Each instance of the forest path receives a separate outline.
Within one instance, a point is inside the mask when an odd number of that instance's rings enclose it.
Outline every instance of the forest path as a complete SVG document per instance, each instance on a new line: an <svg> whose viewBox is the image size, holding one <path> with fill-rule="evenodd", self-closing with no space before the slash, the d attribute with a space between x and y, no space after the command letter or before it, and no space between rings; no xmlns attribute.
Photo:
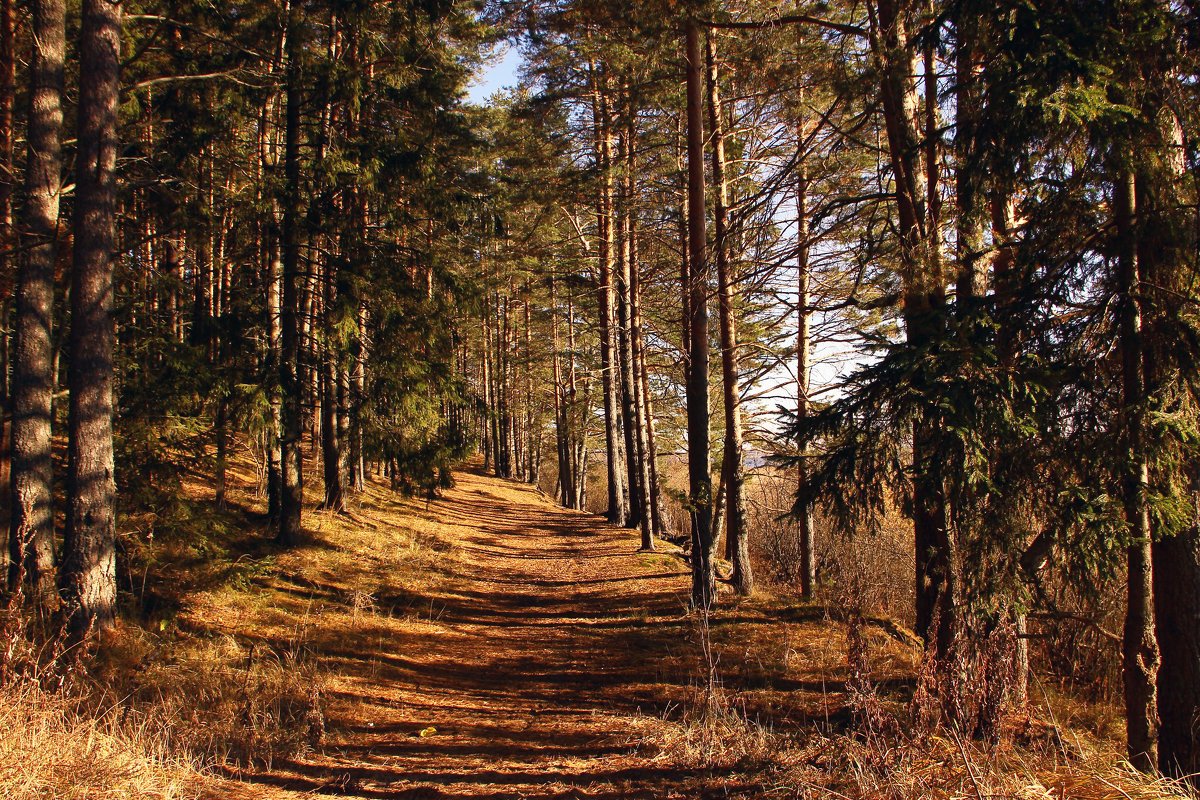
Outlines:
<svg viewBox="0 0 1200 800"><path fill-rule="evenodd" d="M689 581L685 563L674 553L639 553L637 532L619 529L592 515L564 510L529 486L468 471L456 473L456 485L433 502L401 501L379 486L372 486L348 516L310 515L311 545L282 555L252 602L237 600L222 614L199 603L191 612L207 619L232 618L232 635L260 638L274 650L311 652L326 678L327 737L315 753L242 776L248 797L311 792L366 798L525 797L597 798L731 796L762 791L758 779L731 771L684 767L644 743L645 732L690 705L703 670L686 604ZM757 676L757 686L775 718L787 711L770 698L829 697L825 675L780 682ZM811 619L798 623L821 632L825 661L840 662L840 645L831 643L827 625ZM775 646L788 627L764 630ZM810 654L804 665L809 668L823 659ZM736 645L748 653L750 637Z"/></svg>

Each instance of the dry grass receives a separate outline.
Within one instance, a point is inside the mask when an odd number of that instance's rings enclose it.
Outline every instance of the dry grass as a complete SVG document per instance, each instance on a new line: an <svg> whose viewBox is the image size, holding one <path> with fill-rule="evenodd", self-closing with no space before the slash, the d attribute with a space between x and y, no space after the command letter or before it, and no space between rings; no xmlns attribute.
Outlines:
<svg viewBox="0 0 1200 800"><path fill-rule="evenodd" d="M1009 742L996 747L984 747L945 729L932 735L888 741L873 741L850 735L814 738L809 741L805 761L821 770L818 781L808 777L795 781L819 797L879 798L883 800L1016 798L1056 800L1143 800L1185 797L1166 781L1156 781L1130 771L1114 754L1097 752L1082 760L1064 761L1061 754L1030 750Z"/></svg>
<svg viewBox="0 0 1200 800"><path fill-rule="evenodd" d="M667 716L638 718L632 722L632 740L654 763L684 770L758 772L798 766L797 752L787 737L749 718L744 710L727 703L718 709L705 709L704 701L698 700L694 705L686 706L681 714L675 715L670 708Z"/></svg>
<svg viewBox="0 0 1200 800"><path fill-rule="evenodd" d="M1092 733L1077 701L1046 693L1028 709L1008 708L996 743L975 740L938 721L938 712L927 707L934 699L910 689L920 671L915 652L879 624L839 623L826 615L801 622L768 619L784 612L773 599L759 598L714 616L712 624L693 616L685 698L656 715L644 714L629 725L637 749L663 768L722 773L754 786L751 796L888 800L983 800L1006 798L1058 800L1141 800L1194 797L1182 783L1148 777L1129 767L1109 730ZM781 696L764 687L777 683L811 684L819 674L829 689L816 696L796 689ZM725 612L740 619L735 625L719 624ZM1061 716L1069 708L1075 716Z"/></svg>
<svg viewBox="0 0 1200 800"><path fill-rule="evenodd" d="M93 697L110 698L112 706L122 708L126 718L138 720L139 727L152 732L168 751L208 766L269 768L276 759L293 757L311 751L324 737L324 679L307 649L302 630L281 652L223 635L207 638L178 638L165 644L135 630L128 630L105 648L101 661L92 665Z"/></svg>
<svg viewBox="0 0 1200 800"><path fill-rule="evenodd" d="M0 766L0 796L10 800L125 800L190 798L200 795L200 777L190 763L180 760L166 741L150 726L130 721L115 711L97 716L79 713L65 695L43 691L35 681L19 681L0 688Z"/></svg>
<svg viewBox="0 0 1200 800"><path fill-rule="evenodd" d="M1182 783L1145 776L1130 768L1119 752L1074 730L1072 747L1062 747L1043 725L1028 720L1010 719L1013 726L1000 744L992 747L963 737L945 727L919 736L893 729L882 736L858 728L832 733L815 726L781 731L749 717L728 692L715 707L698 691L691 706L658 717L644 716L630 726L634 743L662 767L740 774L760 784L754 796L888 800L992 800L997 797L1030 800L1160 800L1194 797Z"/></svg>

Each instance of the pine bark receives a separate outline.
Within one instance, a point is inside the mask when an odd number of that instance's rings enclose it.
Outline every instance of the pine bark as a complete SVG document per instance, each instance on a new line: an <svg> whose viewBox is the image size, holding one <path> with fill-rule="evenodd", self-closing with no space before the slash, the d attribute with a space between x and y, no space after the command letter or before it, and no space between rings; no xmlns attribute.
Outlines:
<svg viewBox="0 0 1200 800"><path fill-rule="evenodd" d="M895 191L903 292L903 316L908 343L919 349L939 338L944 329L945 298L935 245L936 215L927 207L929 175L937 176L933 163L921 170L917 123L920 106L913 78L917 70L905 19L907 11L902 0L879 0L871 7L871 42L880 71L880 95ZM913 425L913 511L916 632L939 656L947 654L956 628L956 573L938 454L938 423L933 410Z"/></svg>
<svg viewBox="0 0 1200 800"><path fill-rule="evenodd" d="M334 341L335 335L336 274L335 257L327 258L322 284L323 292L322 314L323 324L322 371L322 394L321 398L323 478L325 494L324 509L339 512L345 509L344 498L342 444L339 434L338 414L340 378L338 351Z"/></svg>
<svg viewBox="0 0 1200 800"><path fill-rule="evenodd" d="M12 524L10 534L11 571L8 582L13 590L20 570L35 597L47 597L54 587L54 533L52 487L52 402L55 379L54 342L52 332L54 312L54 283L62 179L63 75L66 42L65 25L65 1L61 0L34 0L30 3L32 44L25 189L26 197L21 216L21 252L16 295L12 397Z"/></svg>
<svg viewBox="0 0 1200 800"><path fill-rule="evenodd" d="M350 378L351 402L349 433L350 439L350 468L349 483L356 492L365 491L366 475L364 444L363 410L366 403L367 335L367 311L365 303L359 301L356 316L356 333L352 355L352 365ZM363 235L365 239L366 221L364 212L363 227Z"/></svg>
<svg viewBox="0 0 1200 800"><path fill-rule="evenodd" d="M634 418L637 437L637 468L639 472L641 511L641 549L649 551L655 548L655 537L662 534L658 494L658 484L649 392L649 382L646 369L641 303L641 268L638 255L637 217L631 210L628 223L630 247L630 340L634 385ZM632 185L635 164L633 151L629 150L628 177ZM633 134L631 117L630 136L632 141ZM631 185L630 196L634 192Z"/></svg>
<svg viewBox="0 0 1200 800"><path fill-rule="evenodd" d="M1161 657L1156 689L1160 722L1158 768L1165 775L1183 778L1200 788L1200 490L1200 475L1194 466L1184 469L1181 478L1189 480L1193 504L1193 524L1171 535L1159 535L1152 545L1152 579L1156 632ZM1146 116L1156 121L1157 135L1151 139L1137 174L1137 208L1140 218L1137 260L1148 285L1147 296L1151 316L1148 333L1156 349L1171 346L1172 329L1161 330L1159 326L1187 314L1181 306L1188 295L1189 262L1196 254L1197 236L1193 206L1195 195L1186 178L1183 124L1154 91L1147 102ZM1164 359L1149 357L1146 365L1148 391L1154 393L1170 372L1158 363Z"/></svg>
<svg viewBox="0 0 1200 800"><path fill-rule="evenodd" d="M103 630L114 625L116 608L115 539L115 490L113 444L113 343L112 293L115 249L115 177L120 76L121 6L108 0L83 0L80 36L80 79L78 113L77 185L74 215L74 253L71 290L72 326L70 335L67 506L63 564L60 571L60 586L71 630L78 635L90 629Z"/></svg>
<svg viewBox="0 0 1200 800"><path fill-rule="evenodd" d="M533 378L533 363L531 326L530 288L527 281L523 295L523 335L525 383L525 433L526 449L524 462L526 472L525 479L529 484L538 485L540 476L541 450L541 432L538 427Z"/></svg>
<svg viewBox="0 0 1200 800"><path fill-rule="evenodd" d="M558 474L556 491L561 505L568 508L572 507L572 494L574 479L571 468L570 437L567 390L563 377L561 363L562 358L559 331L555 274L551 273L549 280L551 320L552 374L554 389L555 435Z"/></svg>
<svg viewBox="0 0 1200 800"><path fill-rule="evenodd" d="M983 167L980 156L980 85L976 74L978 65L977 27L979 23L969 14L960 14L954 22L958 41L955 66L956 72L955 158L956 162L957 240L957 258L956 303L959 313L964 315L972 310L974 303L986 293L987 261L984 257L987 210Z"/></svg>
<svg viewBox="0 0 1200 800"><path fill-rule="evenodd" d="M726 177L725 137L715 45L711 32L707 36L706 58L708 70L708 109L712 146L712 175L715 188L714 207L714 251L718 277L719 316L725 427L723 469L725 486L727 553L733 565L731 584L739 595L750 595L753 590L753 575L750 561L744 492L744 462L738 353L737 311L735 307L736 280L730 260L730 239L728 229L728 183Z"/></svg>
<svg viewBox="0 0 1200 800"><path fill-rule="evenodd" d="M1156 634L1161 652L1161 664L1157 677L1158 712L1160 717L1159 768L1164 774L1188 778L1195 785L1200 774L1200 733L1196 730L1200 716L1200 521L1186 530L1154 542L1152 549ZM1197 520L1200 520L1200 493L1195 499Z"/></svg>
<svg viewBox="0 0 1200 800"><path fill-rule="evenodd" d="M709 386L708 274L704 156L704 100L701 32L695 19L686 22L686 86L689 262L687 293L690 315L688 332L690 363L686 396L689 481L689 501L692 529L692 582L691 603L695 608L708 609L716 604L715 537L712 522L712 488L709 440L710 428Z"/></svg>
<svg viewBox="0 0 1200 800"><path fill-rule="evenodd" d="M302 527L303 484L302 425L302 397L300 353L300 300L298 282L300 278L300 106L301 102L298 13L294 5L289 16L287 47L284 161L285 184L283 197L280 360L280 428L281 484L278 541L288 547L298 542Z"/></svg>
<svg viewBox="0 0 1200 800"><path fill-rule="evenodd" d="M580 396L580 381L576 364L575 304L573 289L568 285L567 308L567 349L569 356L567 371L567 412L569 416L570 446L570 472L574 479L571 496L571 507L583 511L586 507L588 446L588 418L591 407L591 378L583 378L582 400Z"/></svg>
<svg viewBox="0 0 1200 800"><path fill-rule="evenodd" d="M1122 412L1127 452L1122 491L1129 542L1127 549L1127 605L1123 636L1122 658L1127 729L1127 755L1132 765L1148 773L1158 767L1158 719L1156 683L1160 657L1155 628L1152 565L1152 532L1148 499L1149 469L1145 438L1145 412L1146 394L1141 287L1137 251L1135 178L1132 169L1119 167L1113 189L1114 213L1118 239L1117 279L1119 298L1119 344L1122 360Z"/></svg>
<svg viewBox="0 0 1200 800"><path fill-rule="evenodd" d="M811 334L810 290L811 272L809 235L810 225L808 206L809 184L808 171L804 153L806 146L804 125L798 128L798 146L796 176L797 250L797 419L802 422L810 413ZM814 522L811 504L805 500L797 510L800 590L802 598L807 600L813 598L815 583L815 559ZM800 453L801 458L797 468L797 493L803 496L808 484L808 466L804 458L804 453Z"/></svg>
<svg viewBox="0 0 1200 800"><path fill-rule="evenodd" d="M606 516L611 523L624 525L629 517L629 487L622 432L619 420L620 410L620 382L614 371L617 367L614 271L614 213L611 146L612 142L611 125L606 94L597 70L593 67L593 113L598 165L602 175L597 217L599 229L597 297L599 308L602 387L604 398L605 437L608 486L608 506Z"/></svg>
<svg viewBox="0 0 1200 800"><path fill-rule="evenodd" d="M13 256L17 246L13 225L13 212L17 175L14 161L16 133L15 129L16 69L14 0L0 0L0 173L0 270L0 274L10 277L13 273ZM0 337L0 407L6 414L10 413L12 337ZM12 323L12 308L9 293L13 288L10 278L6 277L0 310L0 323L8 331ZM0 454L0 480L6 479L11 483L10 450Z"/></svg>
<svg viewBox="0 0 1200 800"><path fill-rule="evenodd" d="M617 284L619 334L618 339L621 385L622 417L631 508L625 525L641 529L643 549L652 549L650 522L647 505L645 465L642 424L639 414L639 398L633 325L633 271L637 268L635 262L635 235L632 206L634 201L633 158L634 137L632 104L628 103L625 128L620 138L620 161L624 167L620 188L621 203L617 213L619 242Z"/></svg>
<svg viewBox="0 0 1200 800"><path fill-rule="evenodd" d="M282 396L279 380L281 374L282 330L281 318L282 304L282 277L283 269L276 209L272 214L266 250L266 306L267 354L265 366L270 423L266 439L268 517L278 525L281 518L282 486L282 455L281 451L282 411Z"/></svg>

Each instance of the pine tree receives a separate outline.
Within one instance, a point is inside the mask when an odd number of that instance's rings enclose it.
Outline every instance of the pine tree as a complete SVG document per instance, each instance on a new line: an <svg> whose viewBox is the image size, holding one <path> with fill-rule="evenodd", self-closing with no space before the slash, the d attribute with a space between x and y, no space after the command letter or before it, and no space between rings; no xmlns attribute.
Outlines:
<svg viewBox="0 0 1200 800"><path fill-rule="evenodd" d="M70 336L67 507L63 558L59 581L72 628L77 634L113 626L116 612L115 497L113 437L113 260L115 249L117 118L120 87L121 6L106 0L85 0L80 35L80 88L78 118L77 188L73 224L75 242L71 292L72 312Z"/></svg>

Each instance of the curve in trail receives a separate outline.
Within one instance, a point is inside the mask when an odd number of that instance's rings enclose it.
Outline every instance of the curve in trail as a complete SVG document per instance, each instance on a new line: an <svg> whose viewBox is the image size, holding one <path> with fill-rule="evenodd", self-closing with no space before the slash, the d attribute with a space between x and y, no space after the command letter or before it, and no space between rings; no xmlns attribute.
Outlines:
<svg viewBox="0 0 1200 800"><path fill-rule="evenodd" d="M638 553L636 533L611 527L595 516L562 510L527 486L469 472L457 474L457 485L429 507L426 515L451 536L439 541L454 574L397 632L370 625L318 646L322 659L342 659L332 689L329 738L318 754L251 778L278 788L380 798L694 797L723 783L717 776L664 767L638 748L635 726L663 710L663 654L681 656L692 647L680 640L690 628L684 616L688 580L683 561L671 555ZM384 606L400 601L382 588L374 601Z"/></svg>

